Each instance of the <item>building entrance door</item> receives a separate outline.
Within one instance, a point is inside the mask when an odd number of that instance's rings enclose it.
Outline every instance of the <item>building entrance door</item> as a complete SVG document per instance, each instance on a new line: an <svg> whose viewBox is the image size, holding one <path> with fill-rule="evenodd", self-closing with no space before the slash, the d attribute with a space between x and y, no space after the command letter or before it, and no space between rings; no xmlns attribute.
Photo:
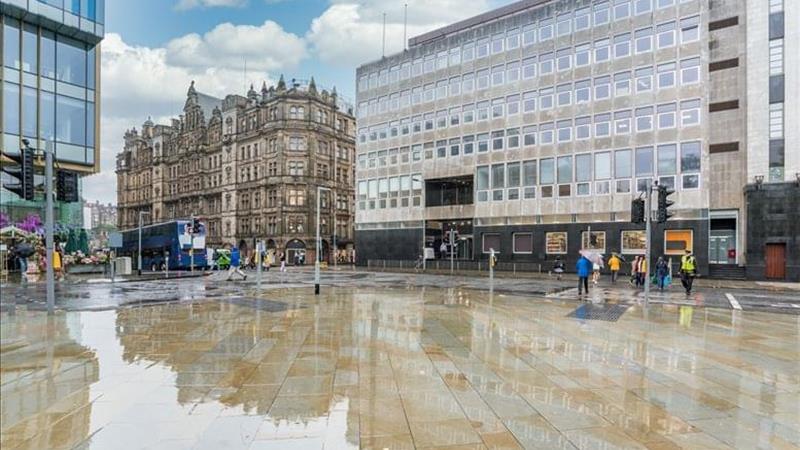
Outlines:
<svg viewBox="0 0 800 450"><path fill-rule="evenodd" d="M709 264L736 264L736 236L734 230L712 230L709 242Z"/></svg>
<svg viewBox="0 0 800 450"><path fill-rule="evenodd" d="M473 249L473 238L470 234L470 236L461 236L458 242L457 248L457 252L455 256L456 259L467 260L472 259Z"/></svg>
<svg viewBox="0 0 800 450"><path fill-rule="evenodd" d="M765 253L766 255L766 278L771 279L781 280L785 279L786 265L786 244L782 243L777 244L767 244Z"/></svg>

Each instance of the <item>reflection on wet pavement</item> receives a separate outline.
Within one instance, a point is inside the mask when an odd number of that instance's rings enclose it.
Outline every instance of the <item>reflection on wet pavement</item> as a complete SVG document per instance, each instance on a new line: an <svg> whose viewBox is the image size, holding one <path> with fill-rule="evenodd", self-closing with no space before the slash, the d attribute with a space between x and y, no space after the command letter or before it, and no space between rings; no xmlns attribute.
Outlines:
<svg viewBox="0 0 800 450"><path fill-rule="evenodd" d="M458 288L327 288L316 300L307 289L271 290L268 298L230 297L100 311L61 312L49 319L43 312L19 310L16 317L3 313L0 376L2 384L0 445L4 449L126 449L153 448L248 449L579 448L714 448L796 448L800 446L800 323L795 315L699 308L686 305L629 306L616 323L569 315L577 305L554 298L519 297Z"/></svg>

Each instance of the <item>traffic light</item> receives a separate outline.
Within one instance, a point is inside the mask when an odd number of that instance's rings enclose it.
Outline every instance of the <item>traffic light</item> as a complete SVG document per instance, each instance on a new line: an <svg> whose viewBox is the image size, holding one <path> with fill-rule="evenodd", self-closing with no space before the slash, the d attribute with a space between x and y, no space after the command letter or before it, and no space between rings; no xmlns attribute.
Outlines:
<svg viewBox="0 0 800 450"><path fill-rule="evenodd" d="M200 218L194 217L192 219L192 230L193 234L196 233L200 233L201 231L201 225Z"/></svg>
<svg viewBox="0 0 800 450"><path fill-rule="evenodd" d="M673 214L669 212L669 207L675 203L669 199L669 195L670 196L676 192L670 189L666 186L658 186L658 202L657 221L660 223L665 223Z"/></svg>
<svg viewBox="0 0 800 450"><path fill-rule="evenodd" d="M640 224L645 223L645 203L644 199L636 199L632 201L631 210L631 223Z"/></svg>
<svg viewBox="0 0 800 450"><path fill-rule="evenodd" d="M4 188L16 194L21 198L29 201L34 199L34 162L33 164L34 151L22 148L17 156L8 154L5 156L15 162L15 164L3 164L2 171L19 180L19 182L2 184Z"/></svg>
<svg viewBox="0 0 800 450"><path fill-rule="evenodd" d="M75 202L79 201L78 188L78 174L74 172L63 170L58 170L56 174L56 200L64 202Z"/></svg>

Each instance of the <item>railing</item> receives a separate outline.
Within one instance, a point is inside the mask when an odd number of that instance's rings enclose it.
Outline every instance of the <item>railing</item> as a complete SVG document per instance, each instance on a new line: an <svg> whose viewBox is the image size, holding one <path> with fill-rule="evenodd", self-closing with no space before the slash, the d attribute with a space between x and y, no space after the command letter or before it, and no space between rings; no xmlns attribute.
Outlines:
<svg viewBox="0 0 800 450"><path fill-rule="evenodd" d="M413 270L422 271L422 261L412 260L390 260L372 259L367 261L367 267L372 270ZM499 262L495 265L494 270L499 271L517 273L542 273L543 267L542 263L508 262ZM452 264L454 272L464 272L475 271L480 272L489 270L488 261L476 261L454 260ZM436 259L426 261L426 270L433 271L449 271L451 266L451 260Z"/></svg>

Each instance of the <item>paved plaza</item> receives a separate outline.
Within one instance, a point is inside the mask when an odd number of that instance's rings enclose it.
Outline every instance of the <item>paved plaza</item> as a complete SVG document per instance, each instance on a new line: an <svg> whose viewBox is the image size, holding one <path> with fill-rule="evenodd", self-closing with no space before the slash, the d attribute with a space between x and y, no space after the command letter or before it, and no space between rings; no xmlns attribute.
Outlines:
<svg viewBox="0 0 800 450"><path fill-rule="evenodd" d="M3 287L1 428L2 449L376 449L448 448L491 449L722 449L735 448L792 449L800 447L800 320L792 293L736 291L741 309L732 307L723 290L705 289L692 296L656 293L647 307L633 289L602 287L578 302L571 281L498 279L490 292L486 279L407 274L325 273L321 296L314 297L307 270L281 275L272 271L258 288L252 275L245 282L225 283L218 274L196 279L117 283L59 285L59 311L50 318L42 309L38 285ZM7 295L13 291L18 306L12 309ZM762 300L785 306L764 307Z"/></svg>

